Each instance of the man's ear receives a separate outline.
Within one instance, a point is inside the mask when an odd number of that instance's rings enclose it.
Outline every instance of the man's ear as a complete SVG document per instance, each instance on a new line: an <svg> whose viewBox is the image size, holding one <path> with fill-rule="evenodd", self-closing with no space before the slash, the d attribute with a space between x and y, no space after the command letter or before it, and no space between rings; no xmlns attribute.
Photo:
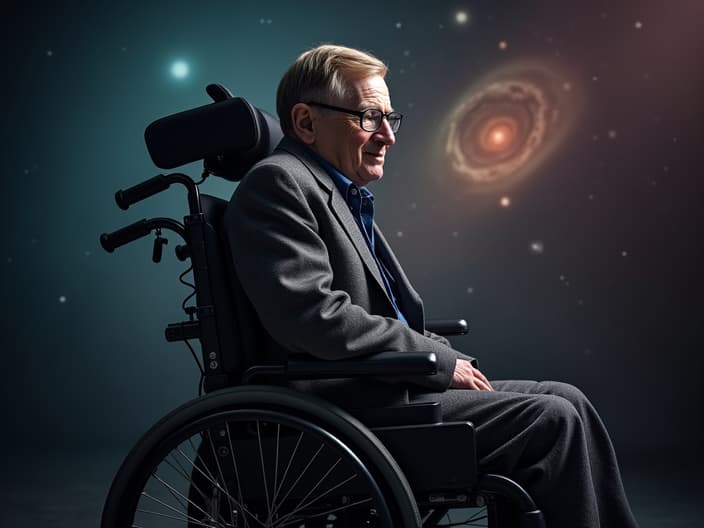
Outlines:
<svg viewBox="0 0 704 528"><path fill-rule="evenodd" d="M307 145L312 145L315 141L315 132L313 122L312 110L309 106L303 103L296 103L291 110L292 127L293 131L300 141Z"/></svg>

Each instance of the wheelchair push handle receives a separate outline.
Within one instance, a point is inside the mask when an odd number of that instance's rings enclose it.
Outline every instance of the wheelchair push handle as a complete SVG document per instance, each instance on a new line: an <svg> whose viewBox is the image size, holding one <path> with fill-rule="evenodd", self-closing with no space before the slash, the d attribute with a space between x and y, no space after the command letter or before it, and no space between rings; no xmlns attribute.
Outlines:
<svg viewBox="0 0 704 528"><path fill-rule="evenodd" d="M106 252L111 253L117 248L149 234L152 227L147 219L143 219L110 233L103 233L100 237L100 241L101 245Z"/></svg>
<svg viewBox="0 0 704 528"><path fill-rule="evenodd" d="M126 210L133 204L167 189L172 182L165 175L158 175L145 181L123 190L118 190L115 194L115 200L117 204L121 209Z"/></svg>

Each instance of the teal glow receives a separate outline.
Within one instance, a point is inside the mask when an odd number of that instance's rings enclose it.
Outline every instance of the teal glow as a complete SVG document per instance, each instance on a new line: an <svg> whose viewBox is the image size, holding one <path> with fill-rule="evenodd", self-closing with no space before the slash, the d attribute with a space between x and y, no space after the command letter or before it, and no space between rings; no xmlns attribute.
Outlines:
<svg viewBox="0 0 704 528"><path fill-rule="evenodd" d="M188 76L189 72L189 67L187 63L179 60L173 63L171 67L171 73L174 77L178 79L182 79Z"/></svg>

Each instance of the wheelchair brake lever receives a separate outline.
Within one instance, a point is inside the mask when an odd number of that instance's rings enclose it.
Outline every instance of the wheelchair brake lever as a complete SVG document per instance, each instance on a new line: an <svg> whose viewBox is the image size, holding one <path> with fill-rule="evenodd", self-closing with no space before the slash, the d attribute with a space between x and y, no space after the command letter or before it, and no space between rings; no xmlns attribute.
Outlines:
<svg viewBox="0 0 704 528"><path fill-rule="evenodd" d="M162 237L159 230L154 241L153 248L152 259L154 263L158 263L161 261L163 253L163 246L168 244L168 240L166 238Z"/></svg>

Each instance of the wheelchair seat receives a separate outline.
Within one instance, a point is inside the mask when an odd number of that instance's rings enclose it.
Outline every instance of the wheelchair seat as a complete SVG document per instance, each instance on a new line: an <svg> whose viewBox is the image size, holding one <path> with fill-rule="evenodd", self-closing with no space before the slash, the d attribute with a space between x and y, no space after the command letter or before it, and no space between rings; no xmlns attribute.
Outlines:
<svg viewBox="0 0 704 528"><path fill-rule="evenodd" d="M102 520L103 528L170 525L221 527L257 526L342 527L348 526L415 527L450 526L440 524L451 508L480 507L486 527L544 527L542 515L522 486L501 475L481 475L477 463L474 426L468 422L442 423L439 403L402 405L389 408L342 409L325 400L284 387L288 380L435 373L435 354L390 352L353 360L329 361L289 357L277 363L260 364L264 329L235 272L223 226L226 200L199 192L198 184L182 173L158 176L115 194L116 201L122 209L178 183L187 187L189 210L182 223L169 219L145 219L101 237L101 243L108 252L159 229L171 229L186 241L176 249L178 259L191 259L196 299L187 320L169 324L164 332L167 342L198 340L201 346L203 395L173 411L143 435L119 468L107 498ZM217 84L206 89L216 102L154 121L145 134L149 152L156 166L169 169L203 159L205 172L236 181L259 159L271 153L282 134L275 119ZM464 322L439 321L434 329L460 333L467 330ZM432 458L427 456L427 445L439 445ZM473 527L479 518L470 518Z"/></svg>

